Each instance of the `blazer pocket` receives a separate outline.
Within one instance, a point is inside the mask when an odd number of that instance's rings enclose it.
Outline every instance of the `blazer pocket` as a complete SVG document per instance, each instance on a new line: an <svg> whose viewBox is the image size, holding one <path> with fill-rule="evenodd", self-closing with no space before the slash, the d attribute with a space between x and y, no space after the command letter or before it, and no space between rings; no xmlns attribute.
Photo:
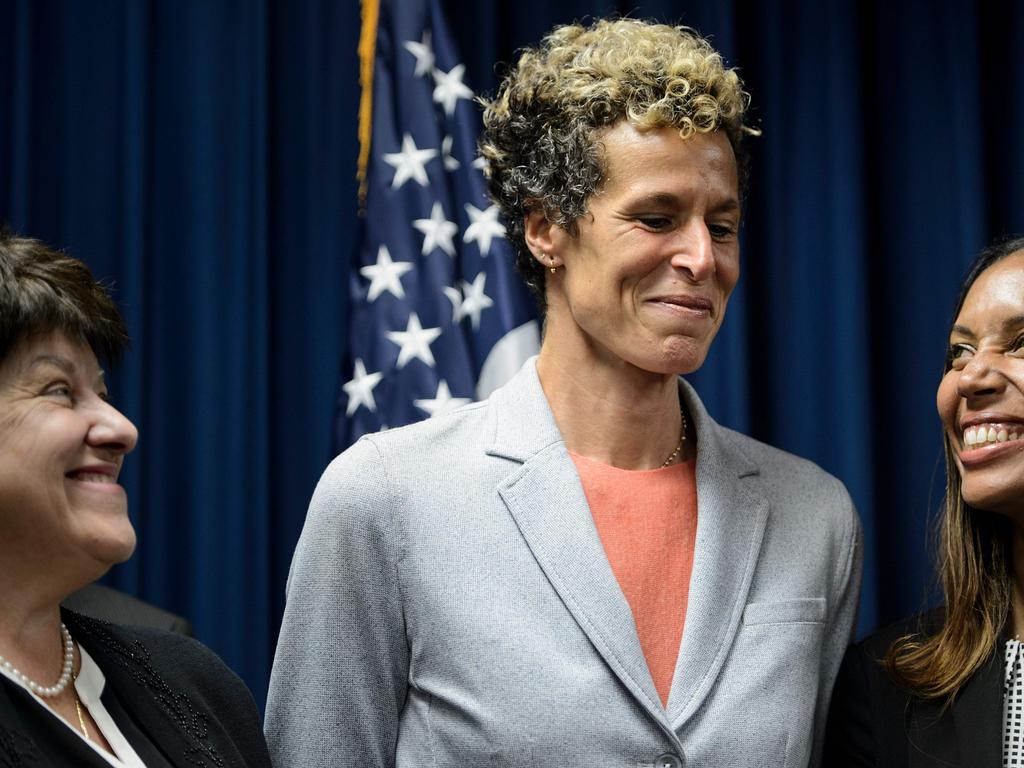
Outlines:
<svg viewBox="0 0 1024 768"><path fill-rule="evenodd" d="M751 625L795 623L823 623L826 616L826 598L795 598L781 601L757 602L746 605L743 614L743 625Z"/></svg>

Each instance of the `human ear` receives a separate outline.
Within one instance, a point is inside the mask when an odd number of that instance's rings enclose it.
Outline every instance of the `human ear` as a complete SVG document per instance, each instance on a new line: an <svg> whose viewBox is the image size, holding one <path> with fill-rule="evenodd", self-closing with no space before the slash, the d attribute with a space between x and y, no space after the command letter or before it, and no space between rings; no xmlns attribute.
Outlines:
<svg viewBox="0 0 1024 768"><path fill-rule="evenodd" d="M538 206L527 212L524 217L524 235L526 243L534 258L546 268L556 270L562 263L558 245L561 228L547 218L542 208Z"/></svg>

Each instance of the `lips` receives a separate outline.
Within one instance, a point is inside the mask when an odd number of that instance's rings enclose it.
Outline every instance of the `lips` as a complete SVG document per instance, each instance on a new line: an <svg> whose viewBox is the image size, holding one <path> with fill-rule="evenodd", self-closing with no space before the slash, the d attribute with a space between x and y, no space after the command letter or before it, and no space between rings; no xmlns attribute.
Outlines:
<svg viewBox="0 0 1024 768"><path fill-rule="evenodd" d="M701 312L711 314L714 305L711 300L705 297L685 294L673 294L669 295L657 296L647 300L650 302L667 305L696 312Z"/></svg>

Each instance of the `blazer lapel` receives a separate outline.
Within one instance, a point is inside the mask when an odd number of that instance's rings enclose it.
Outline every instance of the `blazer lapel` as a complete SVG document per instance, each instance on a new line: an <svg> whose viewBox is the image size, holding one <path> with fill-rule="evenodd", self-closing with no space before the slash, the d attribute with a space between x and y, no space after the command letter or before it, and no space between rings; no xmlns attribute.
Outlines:
<svg viewBox="0 0 1024 768"><path fill-rule="evenodd" d="M999 654L995 652L985 664L965 685L948 708L939 700L912 700L906 709L907 761L909 768L966 768L970 766L998 766L1002 764L1002 710L1003 672Z"/></svg>
<svg viewBox="0 0 1024 768"><path fill-rule="evenodd" d="M143 680L154 680L147 667L150 650L139 644L127 644L115 635L118 626L71 614L62 610L62 614L75 639L84 646L104 675L105 683L122 704L126 711L152 745L165 755L179 755L186 747L183 735L157 701L171 702L175 697L172 691L160 694L145 688ZM101 637L94 633L94 628L107 636Z"/></svg>
<svg viewBox="0 0 1024 768"><path fill-rule="evenodd" d="M4 683L0 682L0 765L6 765L44 768L51 765L50 761L40 753L33 741L26 735L22 719L9 694Z"/></svg>
<svg viewBox="0 0 1024 768"><path fill-rule="evenodd" d="M537 377L534 362L530 363L507 385L492 397L492 436L487 453L523 463L497 486L499 493L539 565L572 616L603 659L642 706L668 730L667 721L639 643L632 613L608 562L573 462L566 450Z"/></svg>
<svg viewBox="0 0 1024 768"><path fill-rule="evenodd" d="M768 501L743 479L759 474L758 466L725 442L729 438L708 415L693 389L685 382L681 382L682 394L696 427L698 452L696 470L698 509L697 535L683 638L669 699L668 711L672 724L677 729L696 712L711 691L738 629L758 556L769 511Z"/></svg>
<svg viewBox="0 0 1024 768"><path fill-rule="evenodd" d="M1004 671L1002 663L1001 643L997 643L997 650L977 673L973 675L955 699L952 708L953 720L961 758L969 758L970 765L1001 765L1002 755L1003 679Z"/></svg>

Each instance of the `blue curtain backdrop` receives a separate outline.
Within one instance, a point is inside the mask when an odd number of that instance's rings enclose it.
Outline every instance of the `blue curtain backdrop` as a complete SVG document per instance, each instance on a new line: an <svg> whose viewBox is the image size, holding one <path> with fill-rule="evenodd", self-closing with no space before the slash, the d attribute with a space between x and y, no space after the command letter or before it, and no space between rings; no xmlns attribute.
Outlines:
<svg viewBox="0 0 1024 768"><path fill-rule="evenodd" d="M354 0L149 1L0 0L0 217L18 230L67 249L114 283L135 347L112 378L116 400L141 429L139 448L126 464L126 481L141 542L134 560L111 573L111 583L192 618L198 634L244 677L262 704L293 550L314 484L331 456L332 420L346 338L348 272L359 234L356 197L359 7ZM744 275L706 367L692 378L718 420L817 462L847 482L864 521L867 558L860 631L920 607L931 581L927 523L940 502L942 474L934 396L955 287L970 256L997 233L1024 232L1024 154L1017 147L1024 120L1024 6L1018 3L769 0L756 4L702 0L627 5L583 0L456 3L444 6L475 90L493 90L498 62L557 23L617 12L688 24L702 30L743 73L765 136L751 142L755 163L743 241Z"/></svg>

